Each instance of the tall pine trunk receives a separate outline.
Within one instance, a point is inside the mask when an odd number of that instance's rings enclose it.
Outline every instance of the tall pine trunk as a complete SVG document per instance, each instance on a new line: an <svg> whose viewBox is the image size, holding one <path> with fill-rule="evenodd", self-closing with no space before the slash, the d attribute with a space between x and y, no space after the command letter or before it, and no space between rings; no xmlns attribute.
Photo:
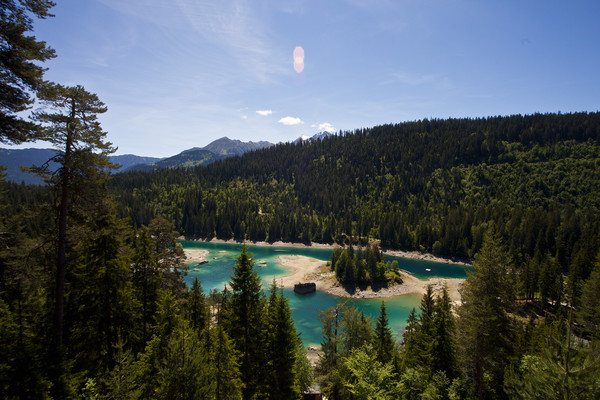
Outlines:
<svg viewBox="0 0 600 400"><path fill-rule="evenodd" d="M64 158L64 163L61 175L61 194L58 212L58 227L57 252L56 277L55 302L55 328L56 344L59 350L62 347L64 338L63 330L64 310L64 292L66 265L67 225L67 221L69 194L69 180L71 172L70 166L73 141L71 129L68 129ZM71 110L71 117L75 119L75 105L73 99L73 106Z"/></svg>

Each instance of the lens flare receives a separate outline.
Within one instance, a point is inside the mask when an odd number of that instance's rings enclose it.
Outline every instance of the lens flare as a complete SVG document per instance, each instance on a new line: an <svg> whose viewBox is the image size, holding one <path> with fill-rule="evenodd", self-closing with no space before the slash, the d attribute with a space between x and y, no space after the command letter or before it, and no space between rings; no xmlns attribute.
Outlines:
<svg viewBox="0 0 600 400"><path fill-rule="evenodd" d="M300 46L299 46L294 49L293 55L294 61L294 69L297 73L301 73L304 69L304 49Z"/></svg>

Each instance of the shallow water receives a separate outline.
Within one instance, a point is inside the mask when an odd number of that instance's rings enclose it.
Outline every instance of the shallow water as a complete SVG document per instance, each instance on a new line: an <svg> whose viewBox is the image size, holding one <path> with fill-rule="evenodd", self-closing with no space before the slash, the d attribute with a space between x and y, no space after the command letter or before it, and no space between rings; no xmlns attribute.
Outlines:
<svg viewBox="0 0 600 400"><path fill-rule="evenodd" d="M289 299L296 328L300 332L305 345L318 345L321 340L321 327L318 310L323 310L348 301L348 304L356 307L375 320L379 313L381 299L347 299L334 296L319 291L305 295L296 294L292 289L283 289ZM209 251L208 264L189 263L189 270L185 280L188 285L197 277L201 282L205 294L214 289L221 290L230 279L235 260L241 252L242 244L209 243L192 241L181 241L184 248L204 249ZM288 271L277 263L276 257L282 255L301 255L325 261L330 259L331 249L249 246L248 247L263 282L263 289L267 290L273 279ZM439 263L386 256L386 260L398 260L399 268L409 272L421 279L433 277L466 278L466 268L460 265ZM397 340L400 339L408 316L413 307L418 309L421 297L417 295L404 295L385 299L391 329Z"/></svg>

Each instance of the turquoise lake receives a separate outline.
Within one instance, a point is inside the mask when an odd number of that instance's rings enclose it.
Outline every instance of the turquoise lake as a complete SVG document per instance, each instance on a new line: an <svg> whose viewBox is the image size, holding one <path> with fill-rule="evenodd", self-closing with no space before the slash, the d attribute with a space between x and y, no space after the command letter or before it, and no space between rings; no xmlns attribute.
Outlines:
<svg viewBox="0 0 600 400"><path fill-rule="evenodd" d="M242 248L241 244L210 243L193 241L180 241L184 248L209 250L209 255L205 258L210 262L202 265L193 262L188 263L189 269L185 280L188 285L197 277L201 282L205 294L213 289L222 290L232 274L232 267ZM321 324L318 317L320 311L349 300L318 291L307 295L298 295L291 289L283 289L289 299L295 325L305 345L319 345L321 341ZM276 262L276 258L281 255L300 255L328 261L331 254L331 249L276 247L266 247L247 245L248 249L252 253L256 268L263 281L263 290L267 290L274 277L286 274L287 270ZM398 260L399 268L407 271L421 279L432 277L466 278L466 267L459 265L432 262L385 256L386 261ZM418 309L421 295L404 295L385 299L386 306L392 331L398 341L400 339L408 316L413 307ZM374 320L378 315L382 299L352 299L346 303L356 307ZM264 266L258 266L261 261Z"/></svg>

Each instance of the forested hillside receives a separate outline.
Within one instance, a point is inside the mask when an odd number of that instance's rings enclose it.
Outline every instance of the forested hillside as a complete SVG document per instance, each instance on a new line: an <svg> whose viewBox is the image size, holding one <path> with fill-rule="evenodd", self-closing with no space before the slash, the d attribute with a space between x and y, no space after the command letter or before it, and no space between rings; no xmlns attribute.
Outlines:
<svg viewBox="0 0 600 400"><path fill-rule="evenodd" d="M53 2L46 0L3 0L0 4L2 62L0 66L0 143L48 142L55 148L53 163L31 169L48 185L32 186L7 182L0 167L0 399L297 399L313 381L313 371L324 394L330 399L597 399L600 395L600 260L599 249L600 114L542 115L424 121L370 128L305 143L279 145L192 169L171 169L110 175L110 155L115 151L97 117L108 109L98 96L80 85L66 86L45 80L43 62L55 57L54 50L31 34L35 20L52 17ZM473 268L460 290L460 303L453 304L445 287L437 297L429 285L418 309L410 314L401 342L394 342L383 301L376 322L343 303L322 312L322 342L314 370L294 324L288 298L274 283L266 293L245 245L234 263L226 289L203 294L201 281L185 285L185 253L177 239L182 232L193 236L271 240L367 243L367 239L379 239L384 246L433 252L440 255L473 258ZM385 263L372 240L368 250L335 250L330 263L341 282L382 282L397 266Z"/></svg>
<svg viewBox="0 0 600 400"><path fill-rule="evenodd" d="M556 268L566 272L574 266L583 277L589 275L589 266L598 249L600 194L600 113L576 113L467 119L427 120L363 129L305 144L280 144L268 149L225 160L203 168L120 174L110 184L119 199L121 216L131 218L136 225L145 224L156 215L165 215L185 234L190 236L264 240L343 242L350 238L378 238L385 247L424 251L451 257L472 257L480 248L485 231L493 224L509 245L509 251L527 270L527 293L531 295L544 264L557 262Z"/></svg>

